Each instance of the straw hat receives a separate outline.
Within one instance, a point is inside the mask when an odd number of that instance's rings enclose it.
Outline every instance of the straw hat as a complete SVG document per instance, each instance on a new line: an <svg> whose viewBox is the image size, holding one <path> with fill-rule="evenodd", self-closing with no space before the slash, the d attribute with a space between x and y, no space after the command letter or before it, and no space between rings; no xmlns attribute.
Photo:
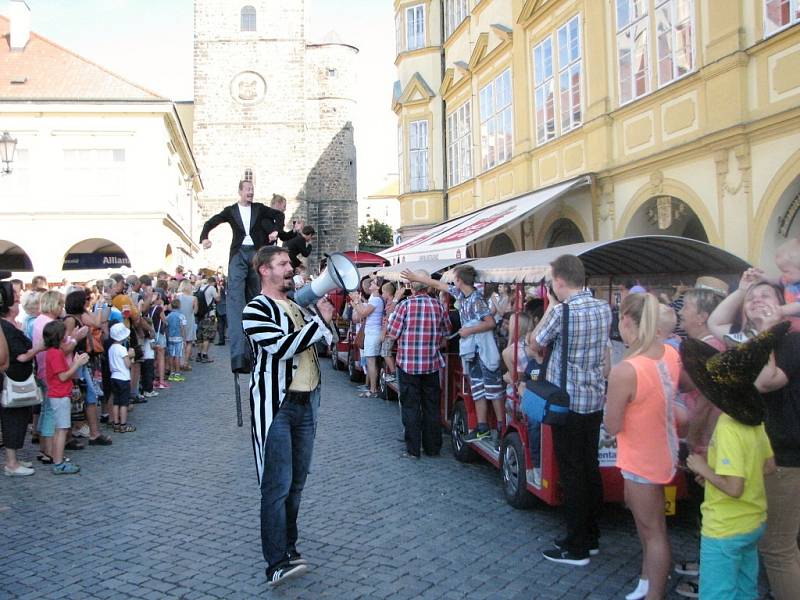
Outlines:
<svg viewBox="0 0 800 600"><path fill-rule="evenodd" d="M694 288L699 289L707 289L724 298L729 294L729 285L720 279L710 276L702 276L697 278Z"/></svg>
<svg viewBox="0 0 800 600"><path fill-rule="evenodd" d="M703 395L722 411L743 424L753 426L764 421L765 407L763 398L754 386L754 382L769 358L770 354L790 328L790 323L785 321L758 335L745 343L721 353L711 346L697 339L688 338L681 343L681 357L684 367L692 380Z"/></svg>

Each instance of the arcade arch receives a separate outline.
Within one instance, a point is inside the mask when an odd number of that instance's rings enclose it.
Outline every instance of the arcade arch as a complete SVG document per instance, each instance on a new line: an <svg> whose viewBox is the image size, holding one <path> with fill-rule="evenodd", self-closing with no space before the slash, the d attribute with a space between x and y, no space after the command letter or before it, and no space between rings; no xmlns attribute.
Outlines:
<svg viewBox="0 0 800 600"><path fill-rule="evenodd" d="M567 218L559 218L550 225L544 237L544 247L549 248L584 242L585 240L582 233L577 225L571 220Z"/></svg>
<svg viewBox="0 0 800 600"><path fill-rule="evenodd" d="M125 251L117 244L110 240L102 238L90 238L79 242L70 247L65 254L62 269L66 270L113 269L124 267L131 267L130 259Z"/></svg>
<svg viewBox="0 0 800 600"><path fill-rule="evenodd" d="M500 233L492 239L489 247L488 256L497 256L516 251L516 249L512 239L506 233Z"/></svg>
<svg viewBox="0 0 800 600"><path fill-rule="evenodd" d="M30 272L34 271L31 259L25 250L21 247L13 242L6 240L0 240L0 270L5 270L17 272Z"/></svg>
<svg viewBox="0 0 800 600"><path fill-rule="evenodd" d="M709 242L709 237L699 217L689 205L680 198L670 195L660 195L651 197L642 202L630 218L624 232L624 236L649 235L671 235L685 237L705 242Z"/></svg>

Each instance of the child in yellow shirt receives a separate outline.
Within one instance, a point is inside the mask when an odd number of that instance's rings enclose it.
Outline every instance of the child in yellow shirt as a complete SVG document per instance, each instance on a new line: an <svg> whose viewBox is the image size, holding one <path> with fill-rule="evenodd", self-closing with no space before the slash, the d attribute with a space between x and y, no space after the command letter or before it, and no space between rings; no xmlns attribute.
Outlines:
<svg viewBox="0 0 800 600"><path fill-rule="evenodd" d="M687 466L697 475L697 479L705 488L704 502L701 507L702 519L699 593L700 600L752 600L757 598L758 561L757 544L765 529L767 505L764 484L764 475L775 470L773 454L763 423L755 426L746 425L723 413L718 420L708 448L708 463L700 454L691 454L687 460Z"/></svg>

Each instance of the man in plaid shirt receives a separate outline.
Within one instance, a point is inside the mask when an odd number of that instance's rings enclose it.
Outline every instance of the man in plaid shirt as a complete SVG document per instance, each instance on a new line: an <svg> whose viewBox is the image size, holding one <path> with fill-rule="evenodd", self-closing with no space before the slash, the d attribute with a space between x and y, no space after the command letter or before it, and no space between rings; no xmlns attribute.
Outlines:
<svg viewBox="0 0 800 600"><path fill-rule="evenodd" d="M386 336L397 340L397 370L403 421L405 432L406 451L402 456L419 459L421 446L429 457L439 455L442 443L439 417L440 395L439 370L445 364L439 348L444 338L451 330L448 315L442 304L425 293L427 286L419 282L412 282L414 295L398 305L387 324ZM427 272L417 272L428 277Z"/></svg>
<svg viewBox="0 0 800 600"><path fill-rule="evenodd" d="M546 380L558 385L561 377L561 354L564 350L565 340L561 339L563 304L569 304L566 389L570 396L570 408L566 424L552 427L554 445L564 497L567 536L555 541L555 548L542 552L546 559L564 564L585 565L589 563L589 556L599 553L599 532L597 520L602 504L603 489L598 460L598 442L605 398L605 383L610 367L610 340L611 311L607 302L594 298L589 290L585 289L585 269L579 258L573 255L561 255L552 264L552 290L559 302L551 302L541 321L529 338L529 345L534 352L540 353L547 347L551 348Z"/></svg>

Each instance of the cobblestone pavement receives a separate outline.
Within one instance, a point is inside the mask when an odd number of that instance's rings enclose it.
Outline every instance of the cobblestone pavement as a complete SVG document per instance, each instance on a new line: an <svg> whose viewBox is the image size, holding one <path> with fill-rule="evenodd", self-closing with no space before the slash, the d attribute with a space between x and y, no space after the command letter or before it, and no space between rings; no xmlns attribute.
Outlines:
<svg viewBox="0 0 800 600"><path fill-rule="evenodd" d="M399 411L395 403L356 397L354 385L323 362L324 395L313 465L301 507L299 549L312 565L310 572L267 592L259 539L259 499L248 428L236 428L232 380L221 351L213 365L196 365L185 384L177 384L145 405L137 406L130 419L139 429L133 434L115 434L113 447L91 447L70 455L83 468L79 476L55 476L41 466L32 478L0 478L0 598L143 599L179 598L378 599L619 599L634 588L641 556L631 517L620 508L610 508L604 517L601 555L584 568L564 567L545 561L540 554L561 531L559 510L541 506L529 511L514 510L503 500L499 472L486 463L462 464L453 460L447 439L441 458L401 459ZM694 558L698 542L687 522L670 523L675 558ZM21 458L34 459L35 447L23 449Z"/></svg>

